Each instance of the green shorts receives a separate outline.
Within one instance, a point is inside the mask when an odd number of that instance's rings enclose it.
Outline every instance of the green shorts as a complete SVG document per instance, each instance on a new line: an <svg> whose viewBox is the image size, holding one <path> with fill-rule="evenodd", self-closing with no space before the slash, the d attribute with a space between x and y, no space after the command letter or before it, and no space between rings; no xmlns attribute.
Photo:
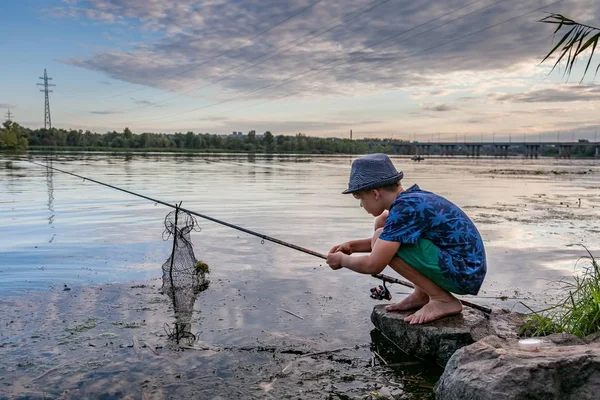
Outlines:
<svg viewBox="0 0 600 400"><path fill-rule="evenodd" d="M436 284L442 288L450 292L457 293L461 292L454 284L445 278L439 266L438 256L439 254L439 248L429 240L421 238L414 244L408 244L402 243L396 255L417 270L430 279Z"/></svg>

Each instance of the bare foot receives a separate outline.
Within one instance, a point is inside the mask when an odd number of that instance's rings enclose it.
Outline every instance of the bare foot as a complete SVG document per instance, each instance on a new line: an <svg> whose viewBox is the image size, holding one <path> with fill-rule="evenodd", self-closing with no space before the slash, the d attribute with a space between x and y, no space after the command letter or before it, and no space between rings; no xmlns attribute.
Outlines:
<svg viewBox="0 0 600 400"><path fill-rule="evenodd" d="M404 311L423 307L425 305L429 302L429 296L424 292L418 288L415 288L414 292L400 301L396 303L389 305L385 307L386 311Z"/></svg>
<svg viewBox="0 0 600 400"><path fill-rule="evenodd" d="M462 309L462 305L459 300L451 296L450 298L438 299L430 299L430 301L418 311L404 319L405 322L409 322L411 325L428 323L443 317L461 313Z"/></svg>

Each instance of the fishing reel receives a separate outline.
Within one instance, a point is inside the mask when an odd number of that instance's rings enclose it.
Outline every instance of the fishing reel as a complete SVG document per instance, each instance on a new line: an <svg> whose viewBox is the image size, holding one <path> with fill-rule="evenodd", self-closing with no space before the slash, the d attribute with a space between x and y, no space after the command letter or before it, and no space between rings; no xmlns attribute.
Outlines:
<svg viewBox="0 0 600 400"><path fill-rule="evenodd" d="M392 296L390 292L386 286L386 282L384 280L383 285L384 286L380 285L378 286L370 289L371 294L370 295L371 298L377 300L391 300Z"/></svg>

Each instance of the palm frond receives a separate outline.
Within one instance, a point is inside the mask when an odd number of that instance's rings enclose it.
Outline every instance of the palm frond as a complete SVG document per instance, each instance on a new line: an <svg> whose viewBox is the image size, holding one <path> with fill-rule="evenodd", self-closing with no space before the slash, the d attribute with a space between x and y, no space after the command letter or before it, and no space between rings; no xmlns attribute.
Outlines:
<svg viewBox="0 0 600 400"><path fill-rule="evenodd" d="M553 34L557 33L564 27L570 27L567 32L555 46L550 51L540 63L544 63L550 56L557 54L558 58L552 68L551 73L567 55L564 75L570 76L576 61L582 53L589 51L589 57L581 81L585 78L593 58L597 46L600 39L600 28L579 23L560 14L550 14L538 22L553 24L558 25ZM596 70L595 78L600 68L600 62Z"/></svg>

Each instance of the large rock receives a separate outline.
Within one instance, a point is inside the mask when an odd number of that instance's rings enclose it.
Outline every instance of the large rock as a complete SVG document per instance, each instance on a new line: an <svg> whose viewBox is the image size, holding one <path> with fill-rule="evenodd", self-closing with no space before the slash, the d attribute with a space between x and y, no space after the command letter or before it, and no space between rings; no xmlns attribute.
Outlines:
<svg viewBox="0 0 600 400"><path fill-rule="evenodd" d="M548 341L537 351L527 351L520 347L516 339L506 340L491 336L459 350L451 357L442 376L436 385L435 392L439 400L483 400L491 399L570 400L598 399L600 391L600 343L596 341L584 342L572 336L555 335L544 339Z"/></svg>
<svg viewBox="0 0 600 400"><path fill-rule="evenodd" d="M511 313L505 310L495 309L491 315L465 307L460 315L446 317L430 323L421 325L411 325L403 321L412 312L387 312L384 305L376 305L371 315L372 322L386 337L407 353L422 359L434 361L444 367L454 352L459 349L487 336L492 335L507 338L516 338L519 328L523 322L521 314Z"/></svg>

